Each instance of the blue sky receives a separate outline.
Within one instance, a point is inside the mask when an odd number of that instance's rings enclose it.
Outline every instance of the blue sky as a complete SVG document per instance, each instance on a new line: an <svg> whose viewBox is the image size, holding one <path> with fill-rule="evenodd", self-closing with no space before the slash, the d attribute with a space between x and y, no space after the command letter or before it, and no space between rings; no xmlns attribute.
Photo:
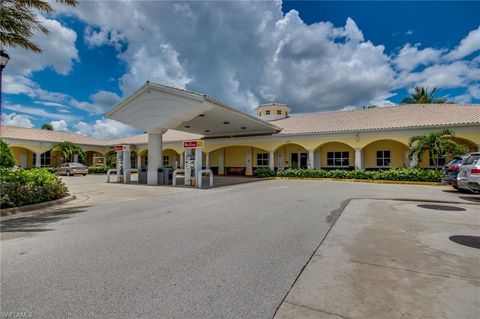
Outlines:
<svg viewBox="0 0 480 319"><path fill-rule="evenodd" d="M287 103L298 113L351 109L373 104L386 106L398 103L415 85L438 86L438 95L461 103L480 103L480 17L480 2L382 2L338 1L242 2L224 1L218 2L102 1L98 2L83 2L76 8L58 7L57 16L40 17L51 31L50 38L37 33L33 38L45 51L40 55L16 48L6 48L12 59L3 73L3 124L36 127L51 122L57 130L67 130L104 139L114 138L139 133L136 129L105 118L103 114L123 97L127 96L147 80L210 94L250 113L258 103L274 101Z"/></svg>

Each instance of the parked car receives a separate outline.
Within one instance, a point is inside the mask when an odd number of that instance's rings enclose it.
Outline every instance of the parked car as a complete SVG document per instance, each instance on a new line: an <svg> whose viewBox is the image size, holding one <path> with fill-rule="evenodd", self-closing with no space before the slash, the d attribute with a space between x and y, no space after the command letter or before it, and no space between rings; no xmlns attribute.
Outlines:
<svg viewBox="0 0 480 319"><path fill-rule="evenodd" d="M480 152L476 152L474 153L470 153L466 159L462 163L459 169L459 172L457 178L458 188L461 190L466 190L476 192L480 192Z"/></svg>
<svg viewBox="0 0 480 319"><path fill-rule="evenodd" d="M61 175L65 175L69 176L77 174L81 174L84 176L88 174L88 167L80 163L65 163L63 164L57 168L57 174Z"/></svg>
<svg viewBox="0 0 480 319"><path fill-rule="evenodd" d="M441 179L442 184L450 185L456 189L458 189L457 178L458 173L462 162L468 157L466 156L457 156L443 167L443 176Z"/></svg>

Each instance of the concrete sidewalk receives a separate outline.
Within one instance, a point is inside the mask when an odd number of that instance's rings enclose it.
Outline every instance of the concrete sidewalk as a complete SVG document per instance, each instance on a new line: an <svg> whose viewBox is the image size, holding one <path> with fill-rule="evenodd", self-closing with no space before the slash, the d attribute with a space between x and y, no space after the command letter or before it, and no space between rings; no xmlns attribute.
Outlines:
<svg viewBox="0 0 480 319"><path fill-rule="evenodd" d="M417 207L417 202L378 200L353 200L348 205L312 258L277 311L275 319L296 318L433 318L480 318L480 250L460 245L448 240L451 235L480 235L480 209L478 205L447 205L464 208L466 211L442 211Z"/></svg>

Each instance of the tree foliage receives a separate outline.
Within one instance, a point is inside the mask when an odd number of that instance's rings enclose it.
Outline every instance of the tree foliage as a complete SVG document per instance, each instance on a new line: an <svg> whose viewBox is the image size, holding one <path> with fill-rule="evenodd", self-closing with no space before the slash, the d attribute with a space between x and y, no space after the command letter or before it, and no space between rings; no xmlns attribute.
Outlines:
<svg viewBox="0 0 480 319"><path fill-rule="evenodd" d="M468 152L468 149L464 146L457 143L447 137L454 137L454 131L447 129L445 129L440 131L432 132L426 135L420 136L412 136L409 140L409 148L408 157L411 159L416 158L418 162L422 161L424 153L430 154L435 167L438 168L439 158L445 158L464 154Z"/></svg>
<svg viewBox="0 0 480 319"><path fill-rule="evenodd" d="M46 130L51 130L53 131L54 129L52 125L47 123L43 124L41 127L41 129Z"/></svg>
<svg viewBox="0 0 480 319"><path fill-rule="evenodd" d="M12 168L15 164L14 156L13 155L10 148L7 143L2 140L0 140L0 168Z"/></svg>
<svg viewBox="0 0 480 319"><path fill-rule="evenodd" d="M86 156L84 151L78 146L68 141L64 141L56 145L52 148L52 152L62 154L63 157L65 162L72 162L73 160L74 155L78 155L79 159L79 161L84 161Z"/></svg>
<svg viewBox="0 0 480 319"><path fill-rule="evenodd" d="M414 92L410 94L410 96L405 97L401 102L401 104L434 104L438 103L441 104L446 103L446 99L442 97L443 98L435 98L436 88L433 88L429 93L428 87L423 87L417 86L414 88Z"/></svg>
<svg viewBox="0 0 480 319"><path fill-rule="evenodd" d="M48 35L50 31L39 21L39 14L53 14L56 12L47 0L2 0L0 3L0 47L21 47L39 53L42 51L38 45L30 40L36 30ZM56 2L71 6L77 6L77 0L56 0Z"/></svg>

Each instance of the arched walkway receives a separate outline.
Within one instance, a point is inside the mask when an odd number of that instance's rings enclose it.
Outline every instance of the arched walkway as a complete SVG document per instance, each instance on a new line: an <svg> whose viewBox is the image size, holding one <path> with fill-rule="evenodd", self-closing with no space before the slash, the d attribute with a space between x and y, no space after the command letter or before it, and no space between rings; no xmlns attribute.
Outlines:
<svg viewBox="0 0 480 319"><path fill-rule="evenodd" d="M269 152L263 149L246 145L242 146L230 146L214 150L208 153L204 160L205 166L209 167L213 172L214 174L223 175L248 175L246 176L254 175L257 168L264 167L269 167Z"/></svg>
<svg viewBox="0 0 480 319"><path fill-rule="evenodd" d="M396 168L409 167L409 162L407 154L408 152L408 146L397 141L387 139L383 139L372 142L363 148L364 169L373 169Z"/></svg>
<svg viewBox="0 0 480 319"><path fill-rule="evenodd" d="M14 146L10 146L10 148L14 157L16 165L22 168L28 168L35 167L34 154L34 152L26 148L22 147Z"/></svg>
<svg viewBox="0 0 480 319"><path fill-rule="evenodd" d="M316 148L314 154L314 168L331 169L355 169L355 151L352 147L347 144L340 142L336 142L334 141L325 143Z"/></svg>
<svg viewBox="0 0 480 319"><path fill-rule="evenodd" d="M98 152L94 151L86 151L85 154L85 165L90 166L103 166L106 164L104 155Z"/></svg>
<svg viewBox="0 0 480 319"><path fill-rule="evenodd" d="M280 170L288 168L308 168L308 163L309 161L308 156L308 151L302 146L298 144L291 143L287 143L280 146L275 150L275 167Z"/></svg>

